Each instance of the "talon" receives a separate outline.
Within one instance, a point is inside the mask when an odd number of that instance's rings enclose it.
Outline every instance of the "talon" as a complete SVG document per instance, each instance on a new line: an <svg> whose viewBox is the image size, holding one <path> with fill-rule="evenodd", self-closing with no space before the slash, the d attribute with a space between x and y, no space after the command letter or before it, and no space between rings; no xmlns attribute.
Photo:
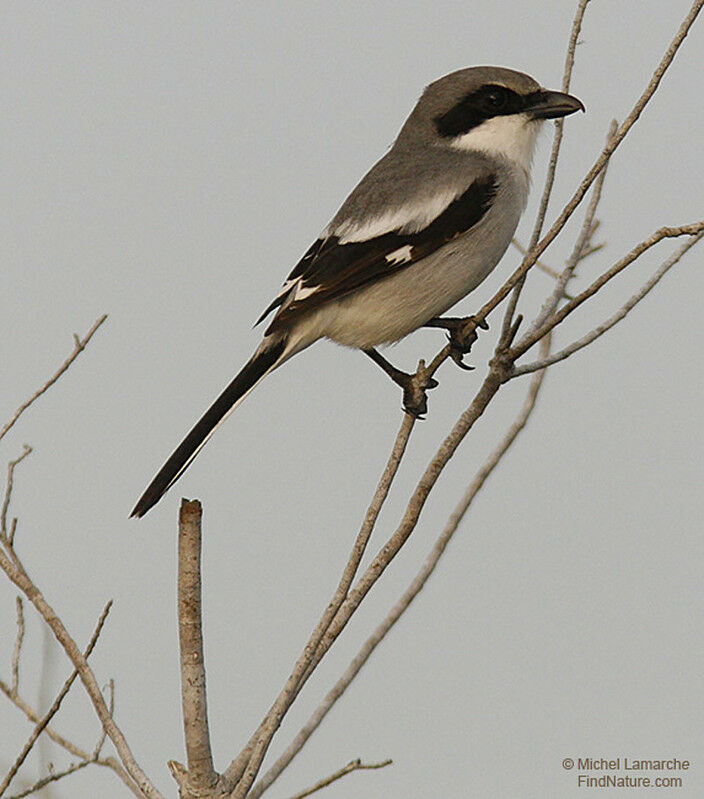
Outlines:
<svg viewBox="0 0 704 799"><path fill-rule="evenodd" d="M447 332L447 339L451 347L450 355L457 365L466 370L470 370L474 368L463 363L462 356L468 354L478 337L476 329L488 330L489 326L485 319L478 319L472 315L466 318L444 317L434 318L428 322L426 326L444 328ZM465 330L468 325L474 325L469 331Z"/></svg>
<svg viewBox="0 0 704 799"><path fill-rule="evenodd" d="M465 364L463 359L465 354L461 351L452 346L450 352L450 356L453 361L462 369L466 371L473 371L475 367L469 364Z"/></svg>

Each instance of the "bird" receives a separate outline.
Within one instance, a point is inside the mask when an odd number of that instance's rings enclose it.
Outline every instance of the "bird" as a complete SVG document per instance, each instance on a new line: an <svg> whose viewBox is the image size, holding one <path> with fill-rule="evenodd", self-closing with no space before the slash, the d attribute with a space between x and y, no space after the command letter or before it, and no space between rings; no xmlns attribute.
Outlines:
<svg viewBox="0 0 704 799"><path fill-rule="evenodd" d="M376 348L398 341L424 325L448 330L454 358L462 366L461 355L469 349L459 336L461 319L441 316L478 286L497 265L510 243L528 199L531 164L539 130L545 121L586 110L578 98L563 92L547 90L527 74L503 67L478 66L460 69L435 80L425 88L387 153L371 168L345 200L336 215L300 259L256 324L273 314L258 348L159 470L135 506L130 516L142 517L165 495L220 425L264 377L319 339L326 339L368 354L404 391L404 408L418 417L426 411L424 390L420 399L413 400L412 377L390 364ZM426 389L438 384L429 378Z"/></svg>

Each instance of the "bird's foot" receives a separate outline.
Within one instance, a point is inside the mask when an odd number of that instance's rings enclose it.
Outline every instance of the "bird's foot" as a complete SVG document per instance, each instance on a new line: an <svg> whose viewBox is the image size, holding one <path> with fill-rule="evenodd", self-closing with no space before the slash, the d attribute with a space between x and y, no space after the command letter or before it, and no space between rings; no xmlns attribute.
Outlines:
<svg viewBox="0 0 704 799"><path fill-rule="evenodd" d="M420 360L416 372L412 374L400 372L392 379L403 388L403 410L418 419L423 419L427 411L427 391L438 386L438 381L431 377L424 361Z"/></svg>
<svg viewBox="0 0 704 799"><path fill-rule="evenodd" d="M403 406L405 411L416 418L422 418L427 412L427 400L426 391L438 386L438 382L432 377L423 360L419 361L418 368L414 374L408 374L395 367L374 349L370 348L362 351L382 368L393 381L403 389Z"/></svg>
<svg viewBox="0 0 704 799"><path fill-rule="evenodd" d="M471 315L463 318L449 317L439 317L430 320L425 326L446 329L450 347L450 357L460 368L471 371L474 367L464 363L463 358L470 352L473 345L478 339L477 328L486 330L490 327L486 321Z"/></svg>

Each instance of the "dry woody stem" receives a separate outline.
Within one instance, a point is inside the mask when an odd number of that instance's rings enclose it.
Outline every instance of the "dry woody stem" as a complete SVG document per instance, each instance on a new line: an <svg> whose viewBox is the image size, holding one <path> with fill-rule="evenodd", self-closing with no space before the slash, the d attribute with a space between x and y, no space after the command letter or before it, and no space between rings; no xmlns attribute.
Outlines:
<svg viewBox="0 0 704 799"><path fill-rule="evenodd" d="M7 423L0 430L0 440L6 435L25 411L61 377L69 368L78 356L84 350L91 339L100 326L106 321L108 315L103 315L95 322L83 339L81 339L74 333L74 349L65 361L53 375L23 403L19 407Z"/></svg>
<svg viewBox="0 0 704 799"><path fill-rule="evenodd" d="M22 765L40 735L60 708L62 702L79 674L75 669L66 681L57 697L43 718L39 720L25 745L0 785L0 798L4 794L11 781ZM113 602L108 602L99 619L95 630L86 649L84 657L88 658L92 652L97 642Z"/></svg>
<svg viewBox="0 0 704 799"><path fill-rule="evenodd" d="M290 799L304 799L354 771L363 770L375 770L386 767L393 762L389 759L378 763L364 764L359 758L350 762L330 776L319 781L309 788L290 797Z"/></svg>
<svg viewBox="0 0 704 799"><path fill-rule="evenodd" d="M541 234L548 206L554 183L559 155L563 137L564 119L557 119L555 123L555 130L545 183L537 215L528 249L532 250L536 245ZM590 0L579 0L571 29L565 61L561 90L565 93L569 92L570 84L574 65L575 53L587 5ZM525 274L516 284L505 313L502 325L501 341L505 345L512 324L515 312L525 280Z"/></svg>
<svg viewBox="0 0 704 799"><path fill-rule="evenodd" d="M205 668L203 646L201 600L201 532L202 510L200 501L190 501L183 499L181 503L179 515L178 558L178 611L183 719L188 768L188 777L185 785L180 785L182 795L191 794L197 796L216 785L217 777L213 765L208 723Z"/></svg>

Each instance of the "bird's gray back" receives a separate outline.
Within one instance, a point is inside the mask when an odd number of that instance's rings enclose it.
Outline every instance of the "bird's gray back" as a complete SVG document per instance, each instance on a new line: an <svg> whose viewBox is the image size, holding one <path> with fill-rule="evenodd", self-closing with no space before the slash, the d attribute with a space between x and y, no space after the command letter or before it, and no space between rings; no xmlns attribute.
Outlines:
<svg viewBox="0 0 704 799"><path fill-rule="evenodd" d="M391 209L419 205L435 196L445 194L459 195L463 193L475 179L489 177L497 168L496 161L479 153L455 151L446 148L419 146L395 146L372 167L346 199L329 225L329 231L333 232L340 227L368 222L369 218L386 216Z"/></svg>

